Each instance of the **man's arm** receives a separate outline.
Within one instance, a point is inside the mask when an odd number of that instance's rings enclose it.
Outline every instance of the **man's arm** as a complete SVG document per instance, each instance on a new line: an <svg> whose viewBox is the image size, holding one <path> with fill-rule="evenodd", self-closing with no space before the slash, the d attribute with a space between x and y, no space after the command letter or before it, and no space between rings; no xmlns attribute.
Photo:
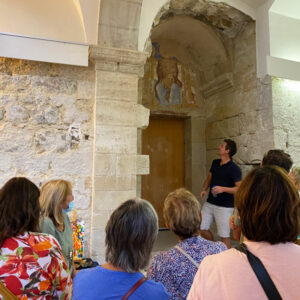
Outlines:
<svg viewBox="0 0 300 300"><path fill-rule="evenodd" d="M215 186L213 189L214 194L224 193L225 191L225 193L234 194L236 193L241 183L241 181L237 181L236 183L235 181L235 186L233 187L229 187Z"/></svg>
<svg viewBox="0 0 300 300"><path fill-rule="evenodd" d="M203 185L201 193L200 192L200 197L203 198L206 194L207 190L210 185L210 183L212 178L212 174L210 171Z"/></svg>

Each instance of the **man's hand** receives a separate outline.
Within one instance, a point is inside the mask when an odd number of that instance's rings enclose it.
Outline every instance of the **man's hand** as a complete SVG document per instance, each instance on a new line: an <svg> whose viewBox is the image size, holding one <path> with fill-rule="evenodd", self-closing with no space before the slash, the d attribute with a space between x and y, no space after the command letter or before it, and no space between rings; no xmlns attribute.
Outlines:
<svg viewBox="0 0 300 300"><path fill-rule="evenodd" d="M202 190L200 194L201 199L205 196L207 192L205 191L207 190Z"/></svg>
<svg viewBox="0 0 300 300"><path fill-rule="evenodd" d="M225 191L224 187L220 186L216 186L212 188L212 193L215 194L219 194L225 192Z"/></svg>

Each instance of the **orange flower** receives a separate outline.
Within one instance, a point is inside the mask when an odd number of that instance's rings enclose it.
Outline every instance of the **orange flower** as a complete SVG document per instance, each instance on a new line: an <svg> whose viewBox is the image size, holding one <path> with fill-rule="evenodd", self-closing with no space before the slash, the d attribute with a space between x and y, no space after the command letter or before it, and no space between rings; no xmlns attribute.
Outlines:
<svg viewBox="0 0 300 300"><path fill-rule="evenodd" d="M39 283L39 287L41 291L47 290L50 285L50 284L49 280L44 280L46 281L42 281Z"/></svg>
<svg viewBox="0 0 300 300"><path fill-rule="evenodd" d="M28 300L28 297L26 296L22 296L20 300Z"/></svg>
<svg viewBox="0 0 300 300"><path fill-rule="evenodd" d="M33 245L34 250L39 251L37 252L42 251L48 250L52 248L52 244L47 240L43 241Z"/></svg>

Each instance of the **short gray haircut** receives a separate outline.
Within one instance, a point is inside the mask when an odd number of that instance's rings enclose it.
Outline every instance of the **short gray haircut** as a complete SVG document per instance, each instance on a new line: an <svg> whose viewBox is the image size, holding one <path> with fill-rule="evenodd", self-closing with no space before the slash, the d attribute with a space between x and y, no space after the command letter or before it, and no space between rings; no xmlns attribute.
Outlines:
<svg viewBox="0 0 300 300"><path fill-rule="evenodd" d="M152 205L146 200L135 198L126 201L117 208L112 214L106 226L106 237L105 241L106 247L106 261L117 267L121 268L130 273L136 272L148 266L152 249L158 233L158 220L157 215Z"/></svg>

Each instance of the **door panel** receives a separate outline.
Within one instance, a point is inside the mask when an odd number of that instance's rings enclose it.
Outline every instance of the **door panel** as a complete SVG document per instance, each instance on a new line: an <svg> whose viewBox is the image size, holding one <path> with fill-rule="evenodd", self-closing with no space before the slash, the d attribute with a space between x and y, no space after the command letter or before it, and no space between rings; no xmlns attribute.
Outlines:
<svg viewBox="0 0 300 300"><path fill-rule="evenodd" d="M142 176L142 197L147 200L153 205L157 212L159 217L159 227L165 227L162 211L164 200L168 193L180 187L184 186L184 119L174 118L150 118L149 126L143 131L142 142L142 153L150 156L150 174Z"/></svg>

